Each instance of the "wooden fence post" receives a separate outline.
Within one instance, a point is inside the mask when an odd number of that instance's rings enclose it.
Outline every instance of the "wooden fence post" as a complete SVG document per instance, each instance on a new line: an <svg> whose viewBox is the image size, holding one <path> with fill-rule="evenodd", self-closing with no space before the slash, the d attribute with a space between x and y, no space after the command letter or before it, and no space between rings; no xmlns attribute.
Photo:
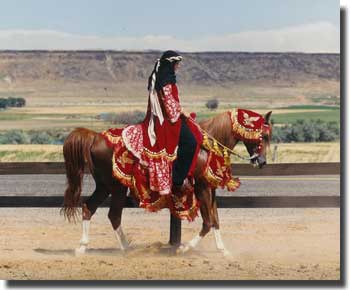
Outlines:
<svg viewBox="0 0 350 290"><path fill-rule="evenodd" d="M277 162L278 156L277 154L278 146L276 145L275 144L272 156L272 162Z"/></svg>
<svg viewBox="0 0 350 290"><path fill-rule="evenodd" d="M180 246L181 242L181 219L177 218L170 214L170 237L169 244L176 247Z"/></svg>

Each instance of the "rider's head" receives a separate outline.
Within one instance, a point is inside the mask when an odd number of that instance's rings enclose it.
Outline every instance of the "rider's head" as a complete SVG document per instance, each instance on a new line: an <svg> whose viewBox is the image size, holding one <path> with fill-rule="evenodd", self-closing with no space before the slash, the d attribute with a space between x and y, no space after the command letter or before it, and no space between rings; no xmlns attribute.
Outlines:
<svg viewBox="0 0 350 290"><path fill-rule="evenodd" d="M165 67L171 67L171 68L174 72L177 68L179 64L182 59L182 56L176 52L171 50L168 50L163 53L160 59L160 68Z"/></svg>
<svg viewBox="0 0 350 290"><path fill-rule="evenodd" d="M152 76L156 78L155 82L155 86L154 86L157 91L159 90L167 84L176 84L176 78L175 71L178 69L180 61L182 60L182 56L176 52L171 50L169 50L164 52L159 60L158 59L150 76L148 85L148 89L152 88Z"/></svg>

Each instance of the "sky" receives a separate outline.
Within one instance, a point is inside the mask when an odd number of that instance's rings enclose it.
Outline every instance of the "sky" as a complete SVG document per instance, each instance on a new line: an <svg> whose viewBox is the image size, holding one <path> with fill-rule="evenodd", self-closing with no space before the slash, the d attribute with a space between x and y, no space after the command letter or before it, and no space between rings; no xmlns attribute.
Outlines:
<svg viewBox="0 0 350 290"><path fill-rule="evenodd" d="M339 52L340 33L339 24L339 0L257 0L253 1L241 0L223 0L209 1L183 0L171 1L151 0L145 1L125 0L0 0L0 49L107 49L126 50L173 49L181 51L272 51L323 52Z"/></svg>

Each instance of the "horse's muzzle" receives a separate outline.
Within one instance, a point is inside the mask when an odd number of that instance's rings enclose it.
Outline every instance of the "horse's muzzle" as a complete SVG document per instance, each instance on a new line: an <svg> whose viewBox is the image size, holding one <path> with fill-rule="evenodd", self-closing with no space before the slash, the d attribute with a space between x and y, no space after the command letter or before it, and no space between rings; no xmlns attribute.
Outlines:
<svg viewBox="0 0 350 290"><path fill-rule="evenodd" d="M266 162L266 158L262 156L258 156L258 157L251 160L251 165L252 163L254 167L258 167L260 170L264 165L268 164Z"/></svg>

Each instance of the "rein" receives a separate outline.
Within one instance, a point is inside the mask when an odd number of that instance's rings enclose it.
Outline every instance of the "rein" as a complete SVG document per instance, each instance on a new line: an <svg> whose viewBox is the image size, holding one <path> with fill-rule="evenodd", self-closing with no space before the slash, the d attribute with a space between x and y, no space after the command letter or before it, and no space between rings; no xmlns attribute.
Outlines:
<svg viewBox="0 0 350 290"><path fill-rule="evenodd" d="M200 128L199 128L202 133L203 133L204 139L203 143L208 142L208 138L209 139L213 142L213 147L214 151L221 153L219 148L217 147L219 146L223 148L224 152L224 156L229 153L231 153L227 156L232 155L233 155L241 159L242 160L249 161L259 156L256 152L252 156L248 157L244 157L242 156L238 153L224 145L217 140L206 131L204 129Z"/></svg>

